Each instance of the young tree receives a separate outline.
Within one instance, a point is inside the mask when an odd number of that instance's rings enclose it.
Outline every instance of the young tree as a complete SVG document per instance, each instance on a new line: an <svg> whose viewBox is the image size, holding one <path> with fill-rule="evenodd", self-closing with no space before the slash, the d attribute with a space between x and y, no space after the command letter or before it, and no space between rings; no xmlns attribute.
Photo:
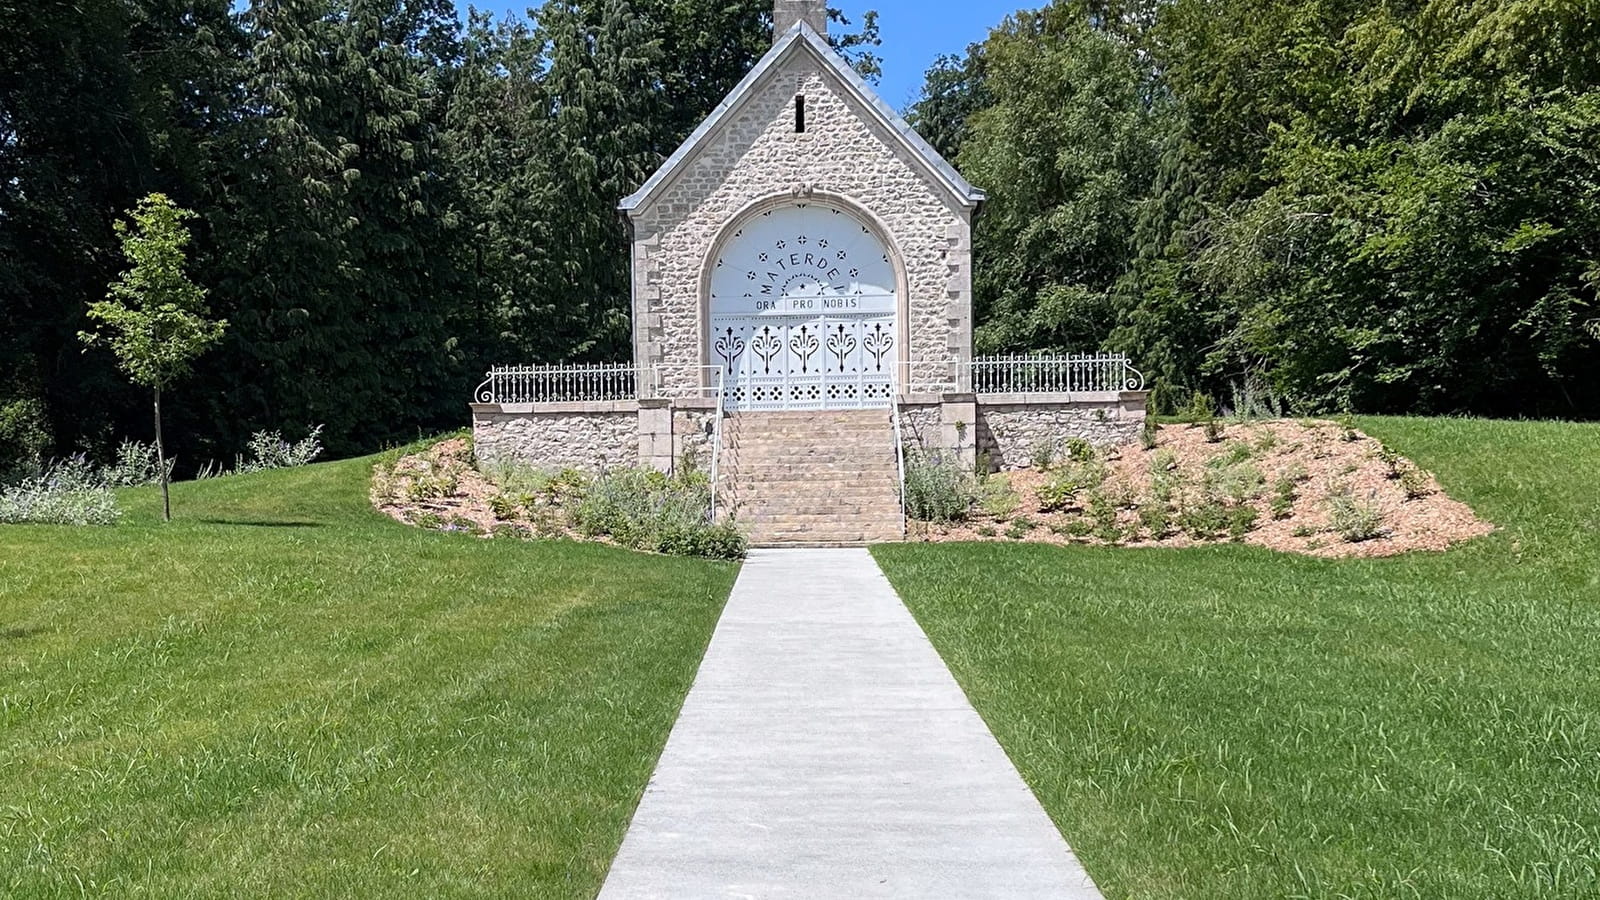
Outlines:
<svg viewBox="0 0 1600 900"><path fill-rule="evenodd" d="M130 266L110 285L107 299L90 305L87 315L103 324L110 334L80 332L85 345L108 344L120 366L135 383L153 390L155 437L163 500L163 520L170 521L169 479L164 450L161 410L162 393L171 383L189 372L192 361L220 339L227 322L207 319L204 289L191 282L183 271L190 234L182 222L195 214L175 206L165 194L153 193L143 198L130 213L133 222L117 221L114 227Z"/></svg>

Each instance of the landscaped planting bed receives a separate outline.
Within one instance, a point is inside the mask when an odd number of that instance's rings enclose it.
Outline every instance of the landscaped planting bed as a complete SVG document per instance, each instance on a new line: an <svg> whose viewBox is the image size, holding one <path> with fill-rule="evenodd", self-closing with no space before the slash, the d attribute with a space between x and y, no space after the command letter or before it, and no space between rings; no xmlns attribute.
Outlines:
<svg viewBox="0 0 1600 900"><path fill-rule="evenodd" d="M912 539L939 541L1011 540L1060 544L1078 543L1180 548L1227 540L1326 557L1386 556L1413 550L1439 550L1493 530L1466 505L1448 496L1430 472L1349 424L1309 420L1173 425L1150 430L1145 441L1102 452L1080 442L1037 448L1030 469L981 476L968 488L971 502L945 522L913 522Z"/></svg>
<svg viewBox="0 0 1600 900"><path fill-rule="evenodd" d="M742 559L748 545L732 523L709 524L710 486L707 476L691 467L672 477L654 470L626 469L594 475L571 469L551 471L508 465L478 468L469 439L454 437L408 453L387 455L374 466L371 497L375 507L396 520L414 526L492 538L596 541L630 549L717 559Z"/></svg>
<svg viewBox="0 0 1600 900"><path fill-rule="evenodd" d="M873 552L1010 756L1110 900L1279 900L1287 897L1497 900L1600 897L1600 566L1600 425L1364 418L1363 429L1435 473L1440 486L1498 524L1497 532L1438 553L1410 553L1386 558L1320 559L1241 544L1145 549L990 542L884 545Z"/></svg>

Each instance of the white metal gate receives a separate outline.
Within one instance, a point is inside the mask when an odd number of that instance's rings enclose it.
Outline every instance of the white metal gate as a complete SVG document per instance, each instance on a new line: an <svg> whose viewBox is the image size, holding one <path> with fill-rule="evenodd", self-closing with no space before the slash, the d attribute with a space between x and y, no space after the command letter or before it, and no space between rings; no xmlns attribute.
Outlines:
<svg viewBox="0 0 1600 900"><path fill-rule="evenodd" d="M712 360L726 371L724 402L730 408L756 410L813 409L846 409L888 407L891 397L896 345L894 315L805 317L713 317Z"/></svg>
<svg viewBox="0 0 1600 900"><path fill-rule="evenodd" d="M797 203L766 212L737 231L718 254L712 285L708 361L724 371L724 402L729 408L755 410L855 409L890 406L893 375L899 357L896 282L888 251L870 229L847 212L825 204Z"/></svg>

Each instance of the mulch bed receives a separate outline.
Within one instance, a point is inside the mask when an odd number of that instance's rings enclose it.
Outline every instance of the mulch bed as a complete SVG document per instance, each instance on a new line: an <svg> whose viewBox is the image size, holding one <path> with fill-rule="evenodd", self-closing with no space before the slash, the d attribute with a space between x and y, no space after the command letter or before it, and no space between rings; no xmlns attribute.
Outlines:
<svg viewBox="0 0 1600 900"><path fill-rule="evenodd" d="M1171 476L1185 482L1171 501L1174 509L1196 502L1208 473L1219 473L1233 465L1254 467L1262 475L1263 493L1245 502L1257 511L1254 527L1235 538L1242 543L1322 557L1382 557L1418 550L1439 551L1459 542L1490 533L1495 528L1462 503L1447 496L1432 475L1357 430L1329 421L1274 421L1223 426L1219 439L1211 441L1202 426L1165 426L1158 429L1153 450L1134 443L1112 451L1103 459L1108 474L1101 491L1116 499L1118 527L1137 536L1116 541L1124 546L1181 548L1230 539L1223 535L1201 540L1175 526L1158 539L1138 527L1138 506L1152 502L1152 465L1158 458ZM1021 540L1026 542L1103 544L1108 542L1082 532L1087 512L1082 506L1041 513L1038 492L1054 477L1052 472L1027 469L989 476L1006 479L1018 498L1016 509L999 515L977 511L965 522L949 525L915 523L912 539L927 541ZM1378 535L1351 542L1330 527L1331 498L1342 494L1382 514ZM1294 483L1294 500L1288 511L1275 519L1271 505L1275 486L1287 478ZM1017 518L1033 526L1020 534Z"/></svg>

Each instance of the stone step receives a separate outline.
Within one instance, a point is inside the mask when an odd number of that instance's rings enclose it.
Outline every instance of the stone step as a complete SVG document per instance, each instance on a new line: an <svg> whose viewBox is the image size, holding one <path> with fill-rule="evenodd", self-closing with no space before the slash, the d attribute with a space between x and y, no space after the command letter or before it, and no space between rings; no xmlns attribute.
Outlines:
<svg viewBox="0 0 1600 900"><path fill-rule="evenodd" d="M832 517L840 520L855 519L870 521L891 520L898 521L900 516L897 504L886 508L879 503L853 504L831 504L827 502L803 502L794 504L766 505L753 509L734 503L729 507L745 521L758 522L774 521L790 517L811 518Z"/></svg>

